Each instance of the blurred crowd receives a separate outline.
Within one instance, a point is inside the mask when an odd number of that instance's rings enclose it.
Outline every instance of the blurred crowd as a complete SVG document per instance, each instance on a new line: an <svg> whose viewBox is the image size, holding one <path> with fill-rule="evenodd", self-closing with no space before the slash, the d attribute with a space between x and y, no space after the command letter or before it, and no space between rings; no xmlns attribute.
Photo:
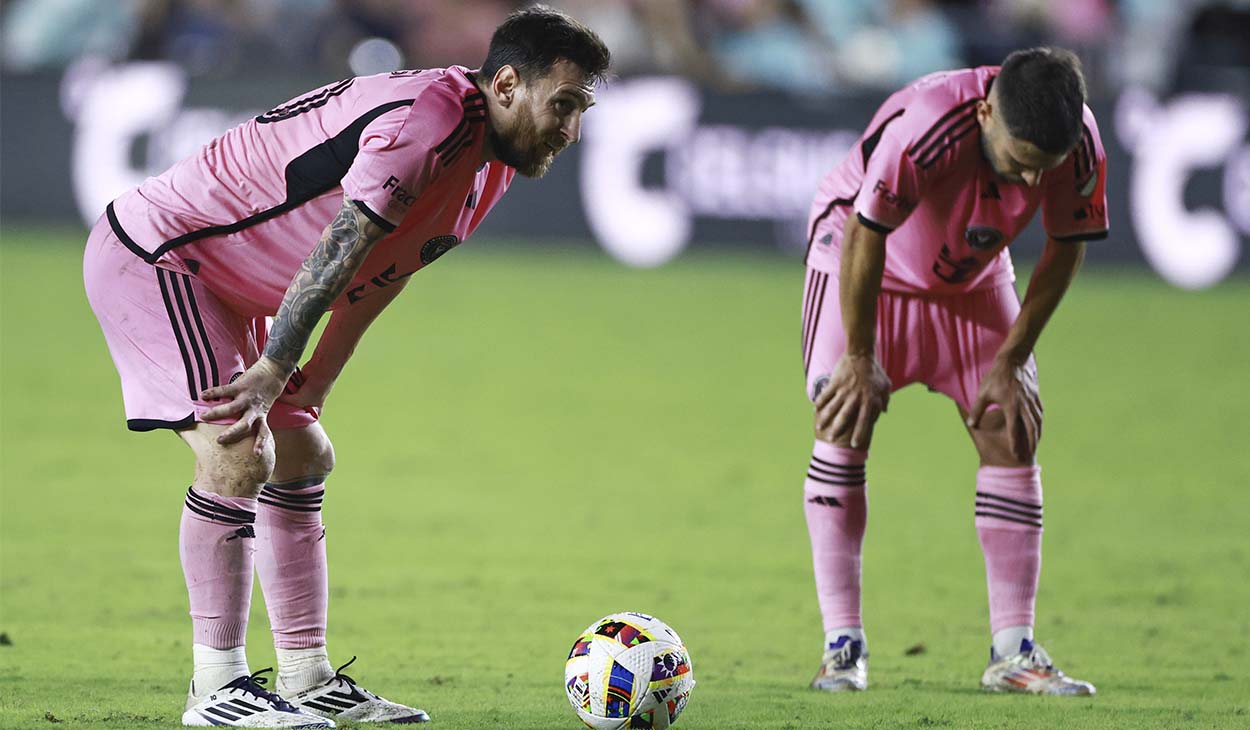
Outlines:
<svg viewBox="0 0 1250 730"><path fill-rule="evenodd" d="M1250 88L1250 0L549 0L597 30L613 50L616 74L681 73L720 90L771 88L798 93L830 93L867 88L892 88L933 70L999 62L1012 49L1043 44L1069 46L1081 55L1094 92L1136 83L1163 90L1214 85ZM85 55L121 60L162 59L175 61L195 74L305 73L326 76L452 64L475 65L484 57L492 30L508 12L527 3L504 0L0 0L3 23L3 65L8 72L60 68Z"/></svg>

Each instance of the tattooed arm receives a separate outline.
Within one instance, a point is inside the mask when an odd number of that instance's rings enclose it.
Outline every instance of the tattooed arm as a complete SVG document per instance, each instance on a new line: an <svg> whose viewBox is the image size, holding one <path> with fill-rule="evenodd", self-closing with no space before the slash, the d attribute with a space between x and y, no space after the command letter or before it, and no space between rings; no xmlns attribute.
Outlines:
<svg viewBox="0 0 1250 730"><path fill-rule="evenodd" d="M345 197L339 213L324 231L319 242L304 262L288 288L274 320L262 357L233 383L205 390L200 397L206 400L227 400L202 414L203 421L237 417L237 421L218 436L218 443L227 444L241 440L250 433L256 433L254 448L259 454L270 437L265 418L294 370L318 321L355 275L372 246L387 233L365 216L351 200Z"/></svg>

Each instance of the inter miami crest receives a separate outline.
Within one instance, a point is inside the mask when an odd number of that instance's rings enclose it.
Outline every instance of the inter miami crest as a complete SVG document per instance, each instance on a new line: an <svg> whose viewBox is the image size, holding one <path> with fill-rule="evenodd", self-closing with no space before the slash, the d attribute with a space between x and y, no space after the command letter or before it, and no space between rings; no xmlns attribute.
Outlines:
<svg viewBox="0 0 1250 730"><path fill-rule="evenodd" d="M980 250L991 250L997 247L1002 241L1004 236L1000 231L992 227L986 226L971 226L965 230L965 240L973 249Z"/></svg>
<svg viewBox="0 0 1250 730"><path fill-rule="evenodd" d="M423 266L430 264L445 253L457 245L460 241L457 236L450 234L433 237L421 247L420 258Z"/></svg>

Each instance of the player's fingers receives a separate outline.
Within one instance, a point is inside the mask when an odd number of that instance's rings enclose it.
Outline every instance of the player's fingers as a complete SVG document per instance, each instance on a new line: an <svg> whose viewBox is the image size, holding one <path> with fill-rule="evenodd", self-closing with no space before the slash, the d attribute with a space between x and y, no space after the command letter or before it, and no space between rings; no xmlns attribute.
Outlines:
<svg viewBox="0 0 1250 730"><path fill-rule="evenodd" d="M822 430L828 429L840 410L844 407L845 399L845 389L833 397L820 409L817 421L818 425Z"/></svg>
<svg viewBox="0 0 1250 730"><path fill-rule="evenodd" d="M851 427L854 423L862 406L859 398L857 394L851 394L843 404L834 418L831 426L831 430L835 438L841 435Z"/></svg>
<svg viewBox="0 0 1250 730"><path fill-rule="evenodd" d="M256 423L256 435L254 441L253 451L257 455L263 454L267 444L272 438L272 434L265 417L260 417Z"/></svg>
<svg viewBox="0 0 1250 730"><path fill-rule="evenodd" d="M217 436L217 441L219 444L226 445L232 444L240 441L252 433L255 416L249 412L246 416L241 418Z"/></svg>
<svg viewBox="0 0 1250 730"><path fill-rule="evenodd" d="M866 403L860 408L851 439L851 446L856 449L860 449L865 447L871 435L872 429L876 416L875 409L871 403Z"/></svg>
<svg viewBox="0 0 1250 730"><path fill-rule="evenodd" d="M232 383L208 388L202 391L200 395L201 400L219 400L231 398L238 392L238 386Z"/></svg>
<svg viewBox="0 0 1250 730"><path fill-rule="evenodd" d="M238 416L247 410L247 405L245 401L239 400L232 400L230 401L213 407L201 414L200 419L204 421L213 421Z"/></svg>
<svg viewBox="0 0 1250 730"><path fill-rule="evenodd" d="M835 395L839 389L832 383L828 383L816 396L813 402L815 406L818 410L824 407Z"/></svg>
<svg viewBox="0 0 1250 730"><path fill-rule="evenodd" d="M966 422L969 428L978 428L981 419L989 403L988 395L983 392L977 398L968 414Z"/></svg>

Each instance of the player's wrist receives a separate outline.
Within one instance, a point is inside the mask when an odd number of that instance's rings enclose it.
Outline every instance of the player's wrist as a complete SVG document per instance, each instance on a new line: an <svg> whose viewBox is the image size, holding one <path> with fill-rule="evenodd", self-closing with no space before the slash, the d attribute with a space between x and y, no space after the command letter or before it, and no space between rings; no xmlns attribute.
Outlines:
<svg viewBox="0 0 1250 730"><path fill-rule="evenodd" d="M268 354L262 354L261 358L257 361L257 365L284 384L291 376L295 372L297 363L291 362L285 362L277 359Z"/></svg>

